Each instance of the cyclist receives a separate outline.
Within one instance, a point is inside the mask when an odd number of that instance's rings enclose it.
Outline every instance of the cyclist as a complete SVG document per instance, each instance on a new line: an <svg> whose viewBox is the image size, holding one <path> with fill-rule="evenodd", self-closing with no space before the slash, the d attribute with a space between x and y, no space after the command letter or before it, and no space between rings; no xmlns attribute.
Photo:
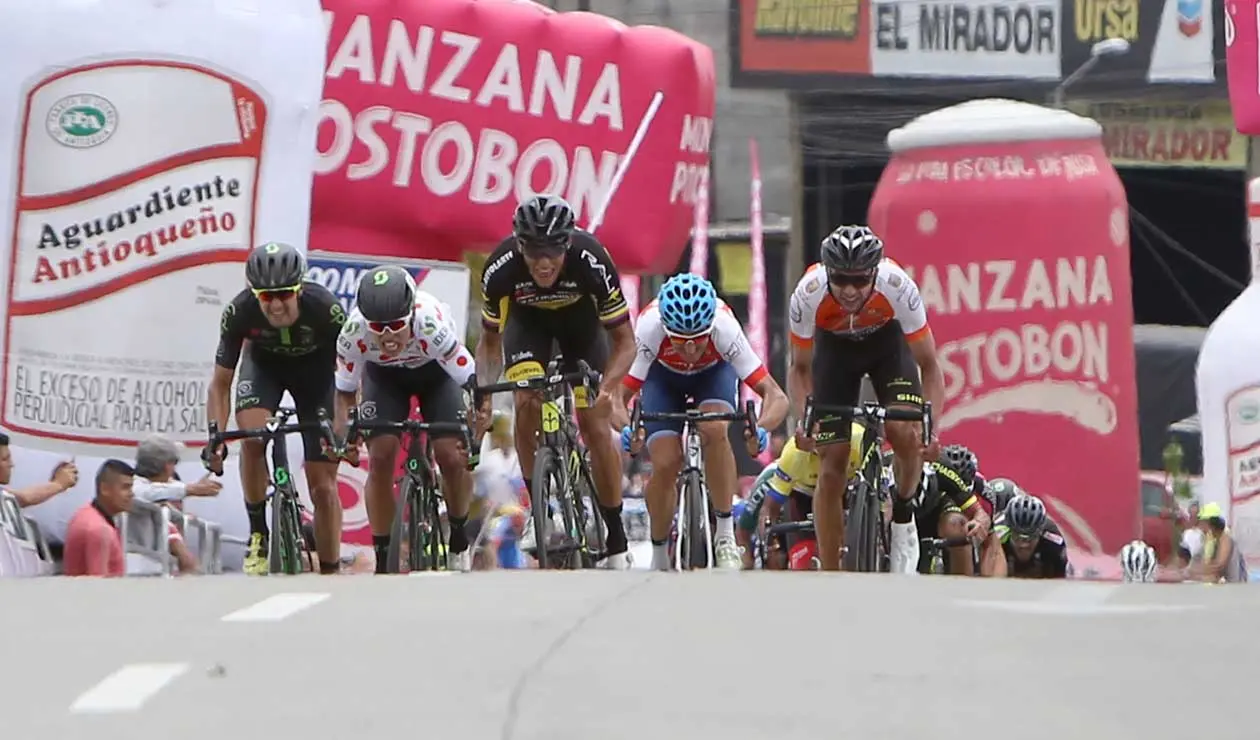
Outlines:
<svg viewBox="0 0 1260 740"><path fill-rule="evenodd" d="M1039 498L1026 494L1016 496L1009 501L1003 512L994 522L993 533L986 542L986 548L1001 546L1004 557L982 558L982 575L996 577L1056 579L1066 578L1069 566L1066 544L1059 526L1048 517L1044 504Z"/></svg>
<svg viewBox="0 0 1260 740"><path fill-rule="evenodd" d="M1007 505L1011 499L1025 494L1022 488L1012 480L1008 478L998 478L986 482L983 488L983 496L990 504L991 510L997 514L1004 512Z"/></svg>
<svg viewBox="0 0 1260 740"><path fill-rule="evenodd" d="M789 439L775 462L766 467L754 483L739 523L740 533L756 531L763 505L767 507L767 518L772 522L779 521L784 503L789 505L788 520L801 521L812 513L814 492L819 474L819 459L816 452L800 450L794 439ZM851 422L851 442L846 480L852 477L860 466L864 455L869 450L870 441L865 435L865 428L861 423ZM775 569L771 564L767 568Z"/></svg>
<svg viewBox="0 0 1260 740"><path fill-rule="evenodd" d="M920 409L925 396L939 416L944 398L944 382L934 340L916 283L897 265L884 257L884 243L866 226L840 226L821 243L821 261L808 269L797 285L790 300L789 319L793 351L788 380L798 418L802 417L805 398L811 394L822 405L854 405L859 401L862 377L869 374L880 403L887 407ZM822 570L839 570L844 534L843 498L849 450L850 424L822 418L813 440L797 429L797 445L808 450L818 445L820 464L815 516ZM919 559L919 542L911 502L918 490L925 452L928 459L936 458L935 440L922 440L915 423L887 422L885 431L895 453L898 496L894 497L890 537L892 573L914 573Z"/></svg>
<svg viewBox="0 0 1260 740"><path fill-rule="evenodd" d="M260 428L273 415L286 391L292 396L300 423L316 423L318 411L331 409L337 338L346 319L338 298L321 284L305 280L307 260L294 246L273 242L256 247L245 261L247 287L226 305L221 315L219 342L207 402L207 418L226 430L234 375L240 363L236 386L235 421L240 429ZM336 485L337 462L326 455L318 428L302 433L306 464L304 468L315 513L316 540L321 574L337 573L340 568L341 508ZM251 534L244 572L257 575L267 573L268 531L265 500L269 477L263 440L242 441L240 475ZM211 450L208 445L201 454L209 469L221 472L226 449Z"/></svg>
<svg viewBox="0 0 1260 740"><path fill-rule="evenodd" d="M1120 560L1123 572L1123 578L1124 582L1149 583L1157 582L1156 574L1158 563L1157 556L1153 548L1142 540L1133 540L1122 548L1120 555Z"/></svg>
<svg viewBox="0 0 1260 740"><path fill-rule="evenodd" d="M431 295L418 289L409 271L399 266L379 266L364 273L357 288L356 304L337 341L336 420L338 433L344 433L350 407L354 405L362 381L361 418L400 422L409 418L412 398L417 396L424 421L458 423L466 410L463 389L475 376L475 362L461 341L450 308ZM472 480L462 439L458 434L431 434L431 447L439 470L450 528L448 564L453 570L469 570L472 564L466 530ZM384 573L395 511L394 480L401 442L398 432L375 432L367 436L369 470L365 488L367 509L376 555L376 573Z"/></svg>
<svg viewBox="0 0 1260 740"><path fill-rule="evenodd" d="M637 351L621 392L621 410L637 391L644 412L673 413L684 412L688 399L694 399L701 412L732 413L737 406L740 381L756 391L763 400L755 435L745 432L749 456L757 456L769 445L769 429L781 424L788 408L787 397L753 351L739 321L708 280L688 272L671 277L661 288L657 298L640 315L635 332ZM669 569L669 534L676 512L676 484L684 462L680 421L649 421L644 423L652 470L645 487L653 548L653 570ZM728 421L707 421L697 424L704 456L705 476L716 521L714 556L716 568L730 570L742 569L731 509L738 482L735 461L728 434ZM623 449L632 447L632 431L628 424L621 431Z"/></svg>
<svg viewBox="0 0 1260 740"><path fill-rule="evenodd" d="M635 357L635 342L617 269L604 246L590 234L575 227L575 214L567 202L556 196L540 195L528 198L516 208L512 233L488 257L482 274L483 328L475 350L480 384L496 383L508 357L505 376L511 381L541 377L557 345L564 358L564 372L576 371L576 361L583 360L603 375L597 399L590 399L582 387L576 388L574 398L580 433L590 452L600 511L607 528L605 569L629 569L630 561L621 512L621 455L612 436L615 394ZM527 487L531 486L541 408L541 393L517 392L514 400L516 448ZM482 421L490 418L490 398L482 400Z"/></svg>
<svg viewBox="0 0 1260 740"><path fill-rule="evenodd" d="M978 474L978 462L975 455L965 445L944 446L938 459L927 464L921 482L921 497L915 506L916 529L921 537L947 539L965 536L982 541L988 537L991 520L976 493L976 478ZM971 544L967 544L947 550L949 570L953 575L974 575L974 565ZM918 562L918 572L924 575L931 572L932 557L924 551Z"/></svg>

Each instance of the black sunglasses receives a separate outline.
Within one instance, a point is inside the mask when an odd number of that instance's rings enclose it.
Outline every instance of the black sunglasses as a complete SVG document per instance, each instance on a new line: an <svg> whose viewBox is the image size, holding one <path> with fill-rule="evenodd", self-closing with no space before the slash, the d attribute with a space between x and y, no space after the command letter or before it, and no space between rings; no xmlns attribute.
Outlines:
<svg viewBox="0 0 1260 740"><path fill-rule="evenodd" d="M828 273L828 280L830 284L841 287L847 286L858 287L864 287L870 284L873 280L875 275L874 271L862 273L846 273L832 272Z"/></svg>

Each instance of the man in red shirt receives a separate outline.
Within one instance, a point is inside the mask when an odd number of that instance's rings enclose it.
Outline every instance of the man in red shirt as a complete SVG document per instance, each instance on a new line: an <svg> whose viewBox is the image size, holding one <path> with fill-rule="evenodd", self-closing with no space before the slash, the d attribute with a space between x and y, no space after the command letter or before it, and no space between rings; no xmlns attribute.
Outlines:
<svg viewBox="0 0 1260 740"><path fill-rule="evenodd" d="M124 576L126 569L122 540L114 522L114 516L131 510L134 469L121 460L109 459L102 464L95 478L96 494L94 500L80 509L72 518L66 531L63 572L69 576Z"/></svg>

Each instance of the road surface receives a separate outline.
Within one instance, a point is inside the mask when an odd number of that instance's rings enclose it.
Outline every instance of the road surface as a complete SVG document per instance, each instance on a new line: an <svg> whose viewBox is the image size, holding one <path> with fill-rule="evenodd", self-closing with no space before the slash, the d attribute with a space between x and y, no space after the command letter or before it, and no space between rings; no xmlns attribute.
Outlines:
<svg viewBox="0 0 1260 740"><path fill-rule="evenodd" d="M1019 739L1256 737L1254 665L1260 665L1256 636L1260 589L1230 586L1057 583L803 573L515 572L452 575L88 580L59 578L0 581L0 701L5 737L122 740L393 737L546 740L837 738L975 740L1007 731Z"/></svg>

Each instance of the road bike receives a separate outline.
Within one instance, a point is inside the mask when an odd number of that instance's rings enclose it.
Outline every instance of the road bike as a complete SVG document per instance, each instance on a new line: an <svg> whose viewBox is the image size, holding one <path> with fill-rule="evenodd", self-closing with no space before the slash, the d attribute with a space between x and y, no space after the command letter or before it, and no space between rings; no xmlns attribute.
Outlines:
<svg viewBox="0 0 1260 740"><path fill-rule="evenodd" d="M932 425L931 402L924 403L921 410L895 408L891 410L873 402L854 406L816 404L812 395L805 402L803 426L808 437L814 438L816 425L835 420L845 425L857 420L866 427L870 440L855 476L849 481L846 488L845 547L842 554L844 569L851 572L888 572L890 559L888 522L884 518L884 504L891 500L890 483L881 454L884 421L921 422L923 439L931 439Z"/></svg>
<svg viewBox="0 0 1260 740"><path fill-rule="evenodd" d="M929 574L946 574L944 554L947 549L968 545L975 546L973 540L965 535L960 537L940 538L926 537L920 539L921 553L926 554L930 559Z"/></svg>
<svg viewBox="0 0 1260 740"><path fill-rule="evenodd" d="M685 455L684 464L676 483L677 496L676 521L677 537L671 558L674 570L707 569L713 567L713 540L710 501L704 475L703 453L698 424L711 421L728 422L744 422L746 433L756 435L755 402L747 401L742 412L706 412L699 410L691 400L684 412L649 412L641 410L640 403L637 399L632 406L631 428L636 439L647 421L681 421L683 425L682 438Z"/></svg>
<svg viewBox="0 0 1260 740"><path fill-rule="evenodd" d="M486 396L509 391L541 392L542 396L539 444L531 473L531 514L535 545L524 550L537 560L540 569L555 565L573 569L591 568L604 557L605 534L602 519L591 511L598 501L587 450L579 441L578 430L573 418L572 386L579 387L593 401L602 376L579 359L576 372L560 374L563 357L556 354L540 377L491 384L474 389L475 402ZM556 509L560 513L562 528L558 538L552 535L553 524L552 513Z"/></svg>
<svg viewBox="0 0 1260 740"><path fill-rule="evenodd" d="M436 472L428 439L432 434L457 434L461 436L466 450L470 452L469 470L474 469L473 434L463 413L459 422L426 422L418 420L389 421L362 418L357 407L350 407L345 446L357 445L363 432L383 432L409 435L404 472L397 482L399 492L386 559L386 571L391 574L446 569L448 536L442 523L443 501L440 479Z"/></svg>
<svg viewBox="0 0 1260 740"><path fill-rule="evenodd" d="M326 412L320 408L317 423L288 423L298 413L294 408L281 407L258 429L220 431L217 422L209 422L208 448L215 451L228 442L251 439L258 439L271 444L272 472L267 497L271 504L268 562L269 573L295 575L303 572L302 554L307 555L307 564L313 572L318 570L308 544L303 536L302 519L302 505L289 468L286 440L287 435L318 429L329 450L339 449L331 423ZM222 475L222 468L213 472L217 475Z"/></svg>

